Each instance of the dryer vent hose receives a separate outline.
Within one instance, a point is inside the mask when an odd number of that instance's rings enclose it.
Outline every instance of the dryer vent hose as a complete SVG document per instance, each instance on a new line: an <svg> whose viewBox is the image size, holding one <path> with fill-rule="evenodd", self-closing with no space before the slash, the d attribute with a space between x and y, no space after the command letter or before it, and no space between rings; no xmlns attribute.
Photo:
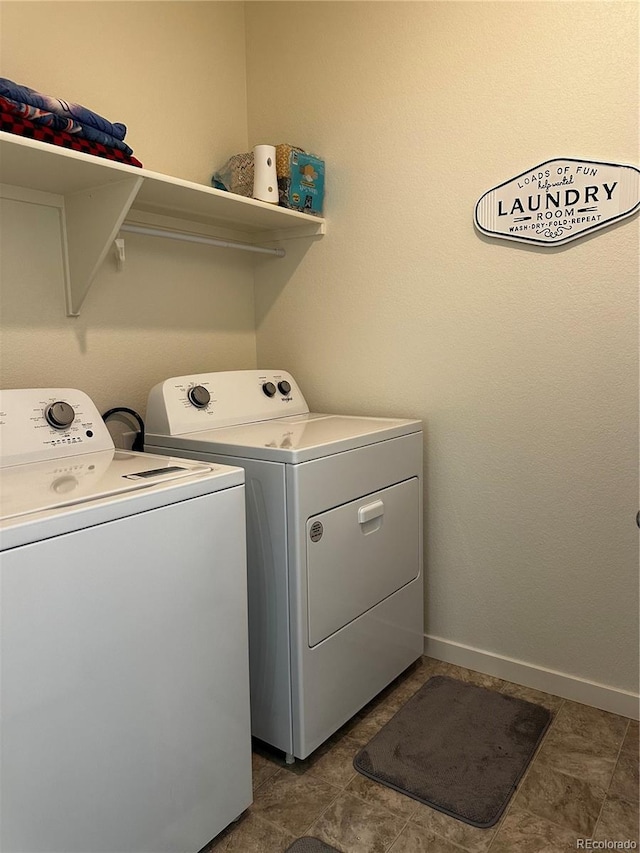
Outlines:
<svg viewBox="0 0 640 853"><path fill-rule="evenodd" d="M102 416L104 422L106 423L109 418L116 415L127 415L137 422L138 429L131 449L134 451L144 451L144 442L145 430L144 423L140 415L133 409L126 407L116 407L108 410ZM120 417L119 420L126 420Z"/></svg>

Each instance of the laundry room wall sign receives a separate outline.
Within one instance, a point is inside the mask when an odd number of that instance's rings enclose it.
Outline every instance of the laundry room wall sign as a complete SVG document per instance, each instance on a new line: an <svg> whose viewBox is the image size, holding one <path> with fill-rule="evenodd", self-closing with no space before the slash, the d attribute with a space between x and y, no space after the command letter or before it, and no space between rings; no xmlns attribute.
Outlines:
<svg viewBox="0 0 640 853"><path fill-rule="evenodd" d="M634 214L640 206L640 170L634 166L597 161L562 158L546 161L487 191L476 204L474 219L477 230L489 236L544 246L565 244Z"/></svg>

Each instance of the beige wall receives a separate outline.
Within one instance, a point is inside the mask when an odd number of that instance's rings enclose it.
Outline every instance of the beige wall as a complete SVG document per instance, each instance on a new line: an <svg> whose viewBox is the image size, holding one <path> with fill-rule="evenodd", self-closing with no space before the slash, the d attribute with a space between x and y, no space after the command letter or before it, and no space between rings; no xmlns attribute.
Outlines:
<svg viewBox="0 0 640 853"><path fill-rule="evenodd" d="M203 2L184 0L169 2L87 0L50 2L3 0L0 4L0 75L57 97L85 105L111 120L126 123L128 130L126 140L147 169L207 184L213 171L230 155L246 148L247 138L244 9L242 2Z"/></svg>
<svg viewBox="0 0 640 853"><path fill-rule="evenodd" d="M143 412L149 387L169 376L200 371L256 366L252 261L237 253L131 235L126 238L126 266L119 273L111 256L100 270L77 319L65 318L58 219L53 209L7 200L2 202L0 288L1 329L0 376L2 387L77 386L92 395L102 410L114 405L129 405ZM235 152L247 149L247 126L243 4L219 2L1 2L0 7L0 75L67 100L79 102L128 127L127 140L144 166L152 170L207 184L213 171Z"/></svg>
<svg viewBox="0 0 640 853"><path fill-rule="evenodd" d="M634 518L637 507L638 389L637 354L638 217L562 248L543 250L480 237L471 225L475 201L489 188L547 159L566 156L638 163L638 7L636 3L436 2L247 3L247 45L249 142L293 142L326 157L329 234L305 255L292 248L286 269L265 268L256 281L259 364L292 370L317 410L421 417L426 429L426 633L472 649L627 691L638 690L638 543Z"/></svg>

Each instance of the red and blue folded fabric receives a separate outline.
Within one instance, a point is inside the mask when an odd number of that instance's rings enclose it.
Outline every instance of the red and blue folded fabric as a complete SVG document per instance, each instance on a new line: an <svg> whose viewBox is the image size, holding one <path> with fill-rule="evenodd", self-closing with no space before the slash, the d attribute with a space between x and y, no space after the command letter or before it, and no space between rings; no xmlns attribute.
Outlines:
<svg viewBox="0 0 640 853"><path fill-rule="evenodd" d="M0 78L0 110L2 117L3 130L90 153L120 162L128 162L132 165L142 165L133 155L133 150L123 141L127 127L121 123L114 123L83 106L52 97L15 83L7 78ZM93 144L70 145L67 136ZM35 128L51 131L35 135ZM15 129L9 131L9 124Z"/></svg>
<svg viewBox="0 0 640 853"><path fill-rule="evenodd" d="M47 125L37 124L29 119L5 110L3 104L4 99L0 98L0 130L19 135L28 138L52 144L122 163L142 168L142 163L132 155L127 155L124 151L92 141L78 135L55 129Z"/></svg>

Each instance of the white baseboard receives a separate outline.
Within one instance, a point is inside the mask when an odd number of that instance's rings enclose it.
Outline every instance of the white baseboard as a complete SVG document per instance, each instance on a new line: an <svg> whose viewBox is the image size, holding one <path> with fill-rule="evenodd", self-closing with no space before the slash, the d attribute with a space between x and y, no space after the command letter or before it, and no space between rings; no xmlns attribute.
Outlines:
<svg viewBox="0 0 640 853"><path fill-rule="evenodd" d="M579 678L574 676L537 666L436 637L425 635L424 652L427 656L522 685L633 719L639 719L640 699L638 695Z"/></svg>

